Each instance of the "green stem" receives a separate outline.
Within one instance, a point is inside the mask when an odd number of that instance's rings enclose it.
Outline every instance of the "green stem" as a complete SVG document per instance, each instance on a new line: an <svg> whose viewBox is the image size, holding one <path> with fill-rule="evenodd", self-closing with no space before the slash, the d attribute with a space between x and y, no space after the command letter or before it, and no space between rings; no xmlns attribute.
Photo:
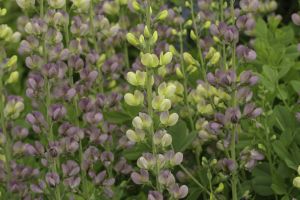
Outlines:
<svg viewBox="0 0 300 200"><path fill-rule="evenodd" d="M239 125L235 124L233 126L231 138L231 145L230 150L231 154L231 158L236 165L237 165L236 160L236 143L235 138L236 140L236 135L238 135L238 126ZM236 168L232 173L232 180L231 184L232 192L232 199L234 200L238 200L237 193L237 185L238 181L237 166ZM236 70L236 45L235 41L232 45L232 67L235 72ZM232 23L234 23L235 17L234 8L234 4L235 0L231 0L231 13ZM233 99L232 106L235 108L237 105L237 91L235 90L233 95ZM233 88L236 88L236 85L234 84Z"/></svg>
<svg viewBox="0 0 300 200"><path fill-rule="evenodd" d="M147 76L146 80L147 88L146 86L147 99L148 109L148 113L151 117L153 120L153 116L152 99L153 99L152 94L152 75L153 71L147 67L146 70ZM146 17L146 24L148 28L150 33L152 32L151 29L151 7L150 0L147 0ZM156 145L154 143L154 130L153 123L150 128L150 134L152 138L152 152L155 157L157 153ZM162 192L162 189L160 184L158 180L159 173L159 169L157 163L156 164L155 168L156 182L156 189L161 192ZM149 42L147 42L146 53L151 53L151 48Z"/></svg>
<svg viewBox="0 0 300 200"><path fill-rule="evenodd" d="M204 191L210 196L210 191L199 182L186 168L181 164L179 165L182 170L192 179L195 184L196 184Z"/></svg>
<svg viewBox="0 0 300 200"><path fill-rule="evenodd" d="M7 131L6 126L6 121L4 115L5 98L4 93L3 83L2 76L3 78L2 74L0 74L1 78L0 83L0 110L1 114L0 118L1 122L1 128L5 138L6 139L4 147L5 161L5 168L7 175L7 182L9 182L11 178L11 170L10 166L11 156L11 148L10 150L11 144L10 137ZM9 198L11 194L9 191L7 194L8 199Z"/></svg>
<svg viewBox="0 0 300 200"><path fill-rule="evenodd" d="M199 32L197 27L195 15L194 10L194 0L190 0L191 12L192 20L193 24L193 28L195 32L196 38L196 44L198 52L198 54L200 61L200 73L202 73L203 79L206 80L206 70L204 64L205 66L204 58L203 60L202 50L200 45L200 41Z"/></svg>
<svg viewBox="0 0 300 200"><path fill-rule="evenodd" d="M194 124L191 113L190 112L190 106L188 100L188 94L187 77L185 67L185 65L183 57L183 43L182 32L183 34L182 24L180 24L180 32L179 36L180 44L180 62L181 70L183 74L183 78L184 94L184 101L186 108L187 106L188 112L188 117L192 131L195 129Z"/></svg>

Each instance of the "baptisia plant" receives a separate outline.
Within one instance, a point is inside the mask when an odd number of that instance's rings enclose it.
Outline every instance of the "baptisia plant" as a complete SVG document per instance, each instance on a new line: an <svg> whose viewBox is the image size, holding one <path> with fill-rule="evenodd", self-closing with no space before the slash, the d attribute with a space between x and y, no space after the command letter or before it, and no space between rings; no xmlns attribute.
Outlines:
<svg viewBox="0 0 300 200"><path fill-rule="evenodd" d="M24 109L24 101L22 97L17 96L8 94L7 86L16 84L19 80L19 73L17 69L18 61L17 55L9 56L6 51L7 44L13 44L19 41L20 37L20 32L14 32L11 27L6 24L1 24L0 27L0 94L0 130L1 128L0 137L0 157L1 155L0 164L0 181L6 189L9 189L9 185L12 185L18 177L16 177L14 169L16 165L13 154L12 155L13 134L11 134L11 128L15 126L17 121L21 116L21 114ZM0 19L8 12L5 8L0 8ZM3 198L11 198L10 193L3 194ZM30 176L32 172L28 171L28 176Z"/></svg>
<svg viewBox="0 0 300 200"><path fill-rule="evenodd" d="M144 5L134 1L134 6L137 11L146 14L146 23L143 34L137 37L132 33L127 33L127 39L130 44L140 49L140 60L143 66L143 71L138 70L134 72L128 72L126 79L135 89L134 93L127 93L124 97L126 103L131 106L144 107L148 109L142 111L132 120L133 129L129 129L126 133L128 139L137 144L144 144L149 148L150 152L145 152L137 159L137 166L139 170L131 174L132 181L137 184L142 184L149 187L148 199L163 199L166 191L168 191L168 198L173 199L182 199L187 195L188 189L186 185L179 186L176 182L175 177L170 170L181 163L183 159L183 153L172 151L172 136L167 132L166 128L173 126L177 123L179 117L178 114L171 111L172 103L171 99L175 95L176 89L176 85L166 82L158 83L154 81L159 69L171 63L173 55L171 52L162 52L159 56L152 52L158 39L158 32L153 29L152 21L156 22L166 19L168 11L162 11L153 17L150 1L147 1ZM158 84L157 90L153 90L153 84Z"/></svg>

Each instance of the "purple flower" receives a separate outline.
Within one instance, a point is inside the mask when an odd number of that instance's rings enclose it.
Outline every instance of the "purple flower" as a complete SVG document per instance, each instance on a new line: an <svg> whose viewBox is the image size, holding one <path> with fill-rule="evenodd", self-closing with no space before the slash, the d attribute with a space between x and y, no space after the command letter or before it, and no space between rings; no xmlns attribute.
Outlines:
<svg viewBox="0 0 300 200"><path fill-rule="evenodd" d="M53 187L57 186L60 182L60 178L58 174L53 172L48 172L45 177L46 183L48 184L52 187Z"/></svg>
<svg viewBox="0 0 300 200"><path fill-rule="evenodd" d="M142 184L147 184L145 183L149 182L149 172L146 170L142 169L141 168L140 173L134 172L131 173L131 178L134 183L139 185Z"/></svg>
<svg viewBox="0 0 300 200"><path fill-rule="evenodd" d="M49 116L53 119L51 120L58 121L60 119L61 119L66 115L67 111L65 107L63 105L59 104L54 104L50 106L49 109Z"/></svg>

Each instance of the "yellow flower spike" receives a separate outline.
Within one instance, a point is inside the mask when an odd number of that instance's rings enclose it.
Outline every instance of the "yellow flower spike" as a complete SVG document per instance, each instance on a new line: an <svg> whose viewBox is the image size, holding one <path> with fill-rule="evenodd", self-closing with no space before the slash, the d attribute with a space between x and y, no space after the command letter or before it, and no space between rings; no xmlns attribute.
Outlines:
<svg viewBox="0 0 300 200"><path fill-rule="evenodd" d="M146 53L147 54L142 54L141 57L141 61L143 65L150 68L154 68L158 67L159 63L159 61L158 57L154 54Z"/></svg>
<svg viewBox="0 0 300 200"><path fill-rule="evenodd" d="M10 84L15 83L19 80L19 72L17 71L13 71L15 72L12 72L6 82L6 84Z"/></svg>

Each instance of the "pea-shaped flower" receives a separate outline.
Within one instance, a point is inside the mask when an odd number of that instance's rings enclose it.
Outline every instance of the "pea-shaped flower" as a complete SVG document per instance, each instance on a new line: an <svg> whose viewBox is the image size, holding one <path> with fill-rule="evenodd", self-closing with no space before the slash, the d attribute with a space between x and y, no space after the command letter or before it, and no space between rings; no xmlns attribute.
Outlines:
<svg viewBox="0 0 300 200"><path fill-rule="evenodd" d="M133 142L137 142L135 143L143 141L145 138L145 132L142 130L138 129L135 131L131 129L129 129L128 131L127 129L126 135L129 140Z"/></svg>
<svg viewBox="0 0 300 200"><path fill-rule="evenodd" d="M19 97L13 96L9 96L8 99L6 106L5 104L4 113L4 117L12 119L15 119L19 117L21 112L24 110L24 106L23 99Z"/></svg>
<svg viewBox="0 0 300 200"><path fill-rule="evenodd" d="M170 52L168 52L164 54L162 52L160 55L160 65L162 65L162 66L170 64L172 60L173 56L174 55Z"/></svg>
<svg viewBox="0 0 300 200"><path fill-rule="evenodd" d="M178 114L176 113L169 114L169 112L164 112L160 114L160 121L163 125L168 126L174 126L177 122L179 118Z"/></svg>
<svg viewBox="0 0 300 200"><path fill-rule="evenodd" d="M135 89L134 94L129 93L125 94L124 99L127 104L131 106L137 106L142 105L144 101L144 97L143 93L139 92L141 91L136 90Z"/></svg>
<svg viewBox="0 0 300 200"><path fill-rule="evenodd" d="M133 126L137 129L148 129L150 128L152 124L152 120L150 116L144 113L139 113L139 116L135 117L132 122Z"/></svg>
<svg viewBox="0 0 300 200"><path fill-rule="evenodd" d="M162 96L167 98L171 98L175 95L176 89L176 85L172 83L168 83L164 82L160 84L158 88L158 92L159 96Z"/></svg>
<svg viewBox="0 0 300 200"><path fill-rule="evenodd" d="M166 147L172 144L172 136L169 134L164 130L163 131L159 131L155 133L153 137L153 141L155 145L161 145L162 147Z"/></svg>
<svg viewBox="0 0 300 200"><path fill-rule="evenodd" d="M129 72L128 71L127 76L126 78L129 83L134 86L139 86L144 87L146 82L146 78L147 76L146 72L143 72L138 70L134 73L135 72Z"/></svg>
<svg viewBox="0 0 300 200"><path fill-rule="evenodd" d="M158 57L154 54L146 53L147 54L142 54L141 57L141 61L143 65L150 68L154 68L158 67L159 63L159 61Z"/></svg>
<svg viewBox="0 0 300 200"><path fill-rule="evenodd" d="M155 97L154 97L152 101L152 105L153 109L157 110L161 112L168 111L171 107L171 101L168 99L166 99L162 96L157 96Z"/></svg>
<svg viewBox="0 0 300 200"><path fill-rule="evenodd" d="M137 166L142 169L152 169L155 165L156 161L155 157L152 154L148 153L144 153L146 154L142 154L144 155L140 157L137 161Z"/></svg>

